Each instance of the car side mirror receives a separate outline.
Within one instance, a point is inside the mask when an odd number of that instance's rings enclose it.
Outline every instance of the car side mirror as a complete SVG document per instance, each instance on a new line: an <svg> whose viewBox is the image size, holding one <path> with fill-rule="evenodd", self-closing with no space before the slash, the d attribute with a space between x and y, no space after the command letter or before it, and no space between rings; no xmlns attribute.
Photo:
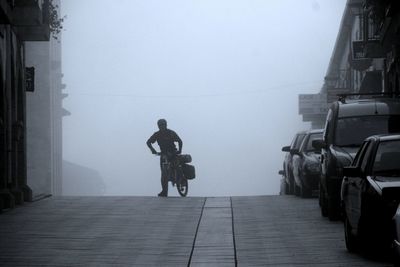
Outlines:
<svg viewBox="0 0 400 267"><path fill-rule="evenodd" d="M316 149L316 150L320 150L324 148L327 148L327 145L325 141L321 139L316 139L318 140L313 140L312 143L312 147Z"/></svg>
<svg viewBox="0 0 400 267"><path fill-rule="evenodd" d="M343 168L343 176L350 177L361 177L361 171L359 167L352 166L348 166Z"/></svg>
<svg viewBox="0 0 400 267"><path fill-rule="evenodd" d="M279 170L278 174L279 172L279 175L284 175L284 170Z"/></svg>
<svg viewBox="0 0 400 267"><path fill-rule="evenodd" d="M290 146L284 146L283 148L282 146L282 151L285 152L290 152Z"/></svg>

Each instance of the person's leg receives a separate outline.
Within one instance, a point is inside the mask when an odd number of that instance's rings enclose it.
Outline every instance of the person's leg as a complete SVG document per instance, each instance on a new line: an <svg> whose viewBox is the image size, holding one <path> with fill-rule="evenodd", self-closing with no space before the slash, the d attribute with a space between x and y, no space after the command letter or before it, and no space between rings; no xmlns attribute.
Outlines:
<svg viewBox="0 0 400 267"><path fill-rule="evenodd" d="M168 194L168 178L167 171L165 167L162 163L163 159L163 156L161 156L160 159L161 178L161 182L162 190L158 195L159 196L167 196Z"/></svg>
<svg viewBox="0 0 400 267"><path fill-rule="evenodd" d="M168 196L168 175L164 174L162 174L161 177L162 192L164 196Z"/></svg>

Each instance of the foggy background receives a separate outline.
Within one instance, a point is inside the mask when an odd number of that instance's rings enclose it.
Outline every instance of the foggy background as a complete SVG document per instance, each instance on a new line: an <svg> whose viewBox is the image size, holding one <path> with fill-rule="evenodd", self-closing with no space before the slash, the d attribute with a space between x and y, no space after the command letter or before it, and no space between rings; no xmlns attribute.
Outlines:
<svg viewBox="0 0 400 267"><path fill-rule="evenodd" d="M284 154L280 147L289 144L296 131L310 128L310 124L302 122L298 112L298 93L316 93L320 90L334 45L346 0L195 0L191 1L183 0L66 0L61 3L62 14L67 16L62 37L64 82L67 86L64 107L73 114L63 120L63 156L67 163L64 167L64 178L72 191L71 184L76 185L76 194L133 195L156 195L161 189L160 181L159 158L151 154L145 143L157 129L156 120L166 118L169 128L176 131L183 141L183 153L191 153L198 177L189 183L189 196L214 196L278 194L280 181L278 170L282 168ZM176 190L170 186L170 195L177 195ZM70 171L71 166L79 166Z"/></svg>

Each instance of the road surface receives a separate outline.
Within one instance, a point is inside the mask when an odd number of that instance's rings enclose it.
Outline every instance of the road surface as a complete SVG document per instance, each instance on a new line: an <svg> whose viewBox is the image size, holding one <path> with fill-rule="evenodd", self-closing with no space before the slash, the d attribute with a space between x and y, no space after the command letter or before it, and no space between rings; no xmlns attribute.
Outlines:
<svg viewBox="0 0 400 267"><path fill-rule="evenodd" d="M348 253L345 248L342 223L329 221L321 217L316 199L303 199L292 196L255 196L251 197L231 197L209 198L196 197L178 198L134 197L54 197L21 206L0 215L0 266L7 266L297 266L391 266L389 262L371 260L360 255Z"/></svg>

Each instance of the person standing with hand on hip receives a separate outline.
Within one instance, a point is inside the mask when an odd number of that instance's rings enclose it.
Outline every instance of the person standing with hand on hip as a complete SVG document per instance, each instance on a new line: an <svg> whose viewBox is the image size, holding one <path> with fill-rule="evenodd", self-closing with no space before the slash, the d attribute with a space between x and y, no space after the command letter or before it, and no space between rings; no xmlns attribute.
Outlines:
<svg viewBox="0 0 400 267"><path fill-rule="evenodd" d="M181 154L182 150L183 143L179 136L174 131L167 128L167 121L164 119L159 119L157 123L159 130L152 135L147 141L146 143L152 153L156 155L160 155L160 167L164 156L167 157L169 161L174 161L177 154ZM163 173L163 169L161 167L161 179L162 191L157 195L160 197L168 197L168 175ZM155 143L156 141L160 149L160 152L157 152L152 145ZM178 150L176 147L175 142L179 143L178 144Z"/></svg>

